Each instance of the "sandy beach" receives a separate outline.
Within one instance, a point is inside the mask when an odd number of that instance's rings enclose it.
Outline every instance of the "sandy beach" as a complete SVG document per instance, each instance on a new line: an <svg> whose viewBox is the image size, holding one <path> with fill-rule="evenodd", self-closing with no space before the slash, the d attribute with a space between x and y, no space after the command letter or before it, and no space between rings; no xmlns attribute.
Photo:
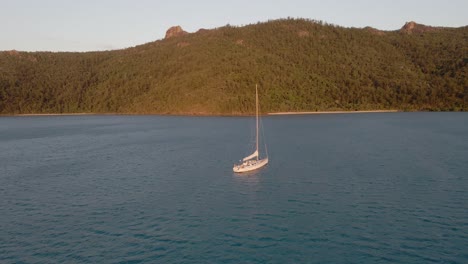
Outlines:
<svg viewBox="0 0 468 264"><path fill-rule="evenodd" d="M347 114L366 113L384 113L397 112L400 110L365 110L363 111L323 111L295 112L278 112L268 113L268 115L300 115L319 114Z"/></svg>
<svg viewBox="0 0 468 264"><path fill-rule="evenodd" d="M0 115L3 116L72 116L91 115L99 115L96 113L32 113L28 114L10 114ZM102 114L105 115L107 114Z"/></svg>
<svg viewBox="0 0 468 264"><path fill-rule="evenodd" d="M30 114L10 114L0 115L1 116L25 116L23 117L32 116L76 116L99 115L151 115L174 116L253 116L248 114L242 113L223 114L217 113L161 113L32 113ZM345 114L368 113L384 113L397 112L400 110L364 110L362 111L310 111L288 112L274 112L263 114L261 115L298 115L321 114Z"/></svg>

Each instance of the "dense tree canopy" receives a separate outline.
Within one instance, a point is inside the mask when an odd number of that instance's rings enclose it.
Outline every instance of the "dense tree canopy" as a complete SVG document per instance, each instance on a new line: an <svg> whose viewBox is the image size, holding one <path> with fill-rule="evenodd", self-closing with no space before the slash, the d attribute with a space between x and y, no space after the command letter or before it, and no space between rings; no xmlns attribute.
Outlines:
<svg viewBox="0 0 468 264"><path fill-rule="evenodd" d="M370 28L345 28L320 22L301 19L282 19L240 27L228 26L165 39L123 50L79 53L25 52L8 51L0 52L0 114L32 113L69 113L76 112L113 113L228 114L254 113L254 85L259 84L263 112L334 110L366 110L383 109L453 111L468 110L468 27L456 28L432 28L426 31L380 31Z"/></svg>

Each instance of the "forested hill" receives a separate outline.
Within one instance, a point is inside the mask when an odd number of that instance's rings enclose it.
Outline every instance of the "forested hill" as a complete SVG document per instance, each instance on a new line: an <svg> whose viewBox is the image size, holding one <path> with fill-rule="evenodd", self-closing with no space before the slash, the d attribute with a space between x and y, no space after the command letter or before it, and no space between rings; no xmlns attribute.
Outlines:
<svg viewBox="0 0 468 264"><path fill-rule="evenodd" d="M254 84L259 84L262 112L291 111L395 109L406 110L468 110L468 27L456 28L445 28L425 26L412 22L395 31L381 31L371 28L345 28L320 22L301 19L282 19L240 27L226 26L209 30L202 29L195 33L186 33L180 28L170 29L165 39L122 50L79 53L26 52L8 51L0 52L0 114L36 113L135 113L190 114L239 114L254 113Z"/></svg>

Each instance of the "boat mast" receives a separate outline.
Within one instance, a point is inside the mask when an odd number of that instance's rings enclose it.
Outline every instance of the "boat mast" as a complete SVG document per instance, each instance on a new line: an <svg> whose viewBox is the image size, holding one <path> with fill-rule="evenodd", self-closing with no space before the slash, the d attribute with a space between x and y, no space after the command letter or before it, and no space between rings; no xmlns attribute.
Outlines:
<svg viewBox="0 0 468 264"><path fill-rule="evenodd" d="M259 120L258 114L259 116L258 103L258 94L257 83L256 85L256 144L257 158L258 161L259 157L259 152L258 154L259 146L258 148L259 141L258 143L259 139L258 124L258 118Z"/></svg>

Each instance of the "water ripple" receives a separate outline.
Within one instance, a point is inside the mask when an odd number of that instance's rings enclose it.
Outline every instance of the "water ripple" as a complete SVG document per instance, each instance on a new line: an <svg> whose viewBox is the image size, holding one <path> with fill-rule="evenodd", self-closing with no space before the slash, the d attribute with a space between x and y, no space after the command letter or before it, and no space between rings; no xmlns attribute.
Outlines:
<svg viewBox="0 0 468 264"><path fill-rule="evenodd" d="M272 163L263 170L247 175L232 174L231 163L245 153L245 118L134 117L116 116L29 118L26 123L20 119L0 119L0 125L9 127L0 137L0 263L343 263L467 263L468 257L466 252L468 237L468 177L468 115L451 113L396 113L383 115L278 117L266 118Z"/></svg>

